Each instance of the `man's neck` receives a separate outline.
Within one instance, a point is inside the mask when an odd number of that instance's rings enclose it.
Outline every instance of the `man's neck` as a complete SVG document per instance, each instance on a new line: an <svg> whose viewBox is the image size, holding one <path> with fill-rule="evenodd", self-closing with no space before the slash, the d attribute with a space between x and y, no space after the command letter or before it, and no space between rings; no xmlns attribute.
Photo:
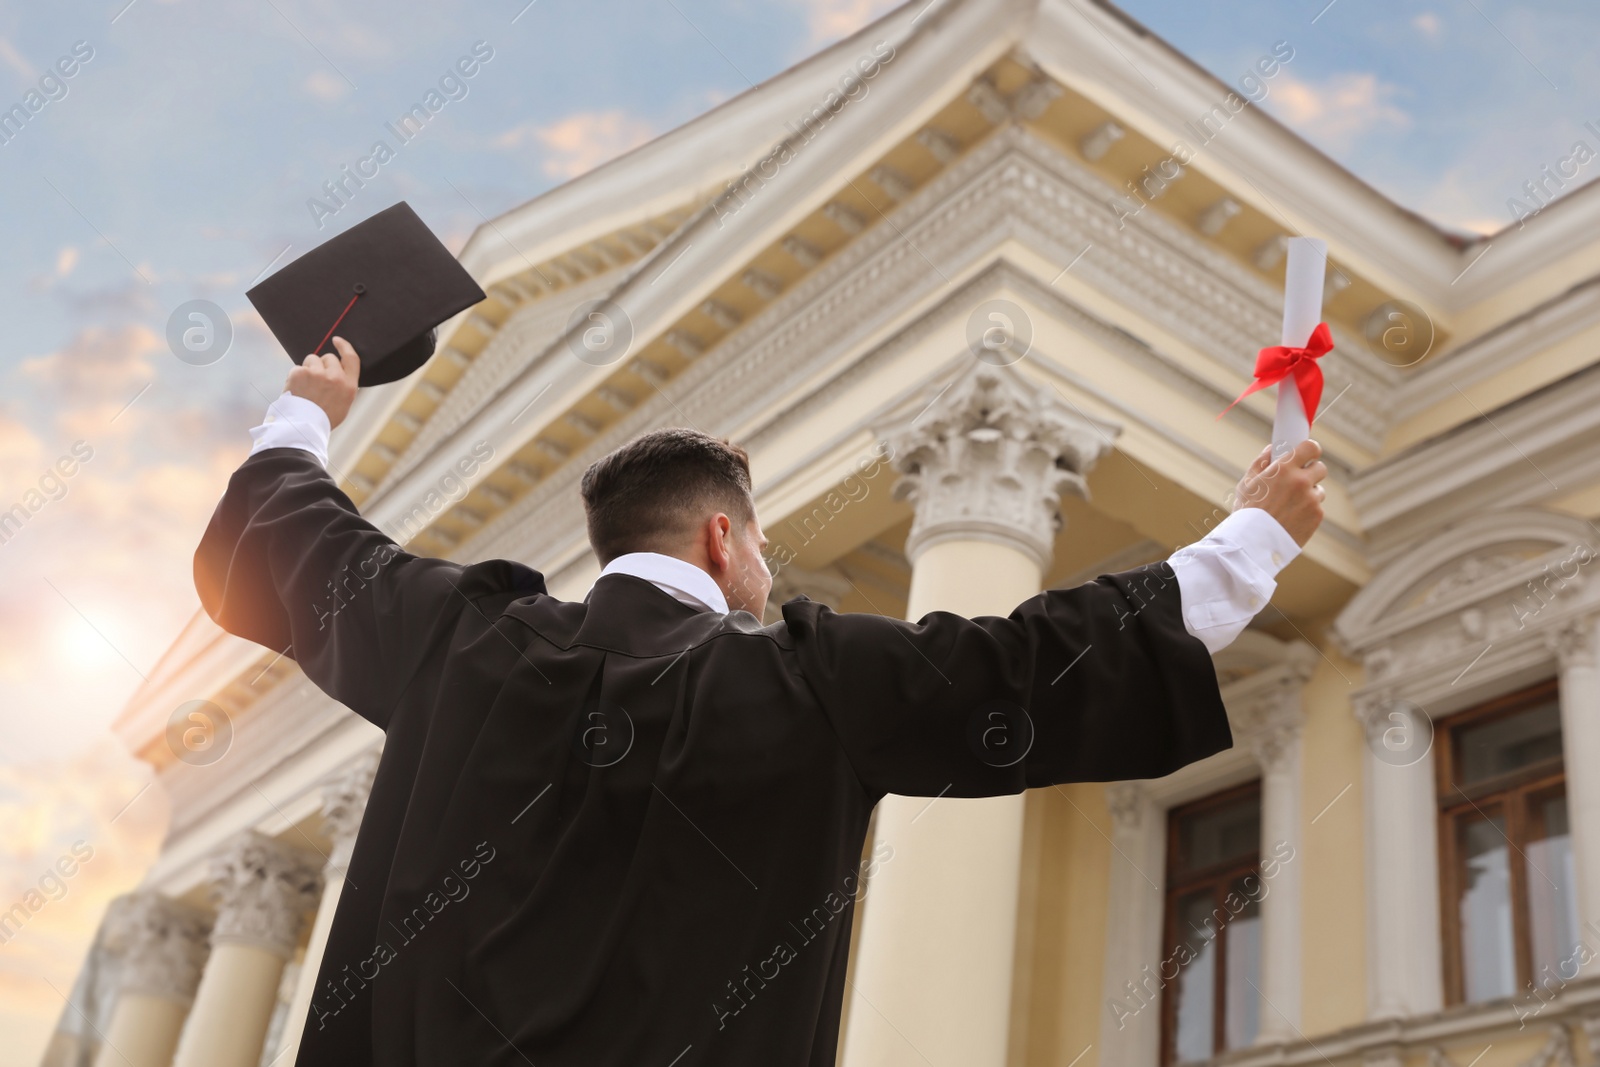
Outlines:
<svg viewBox="0 0 1600 1067"><path fill-rule="evenodd" d="M617 557L606 565L601 574L625 573L650 581L682 602L701 609L725 614L730 610L726 595L714 578L705 569L679 557L657 552L632 552Z"/></svg>

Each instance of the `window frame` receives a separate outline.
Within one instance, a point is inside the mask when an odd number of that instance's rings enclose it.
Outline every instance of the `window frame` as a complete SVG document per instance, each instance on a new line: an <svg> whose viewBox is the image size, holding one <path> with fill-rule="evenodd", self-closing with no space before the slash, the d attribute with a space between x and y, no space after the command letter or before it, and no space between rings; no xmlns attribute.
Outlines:
<svg viewBox="0 0 1600 1067"><path fill-rule="evenodd" d="M1260 878L1261 850L1259 836L1251 853L1179 875L1179 826L1186 817L1233 805L1252 795L1259 811L1262 798L1262 781L1254 778L1166 810L1165 876L1163 889L1161 958L1176 949L1177 903L1183 898L1210 886L1217 907L1224 907L1223 901L1235 882L1252 874ZM1227 1021L1227 937L1218 937L1214 962L1213 1047L1210 1059L1225 1051ZM1176 1056L1177 978L1164 984L1161 998L1159 1067L1176 1067L1180 1062Z"/></svg>
<svg viewBox="0 0 1600 1067"><path fill-rule="evenodd" d="M1562 735L1562 755L1464 788L1456 785L1457 741L1465 730L1528 711L1539 705L1560 700L1559 678L1550 678L1442 719L1436 732L1435 759L1436 824L1440 866L1442 966L1446 1007L1466 1004L1464 963L1461 938L1460 893L1463 881L1459 842L1460 827L1471 820L1502 816L1508 845L1515 855L1509 863L1513 944L1515 962L1514 989L1519 991L1533 986L1531 918L1526 855L1529 823L1539 821L1530 814L1534 798L1566 796L1565 752L1566 738Z"/></svg>

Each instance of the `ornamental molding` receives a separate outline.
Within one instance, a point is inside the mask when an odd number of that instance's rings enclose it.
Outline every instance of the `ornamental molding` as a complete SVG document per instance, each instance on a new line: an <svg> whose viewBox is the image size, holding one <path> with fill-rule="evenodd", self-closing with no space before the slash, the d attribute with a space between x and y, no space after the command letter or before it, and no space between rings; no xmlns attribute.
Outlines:
<svg viewBox="0 0 1600 1067"><path fill-rule="evenodd" d="M106 951L120 960L117 982L119 992L158 998L189 1006L193 1001L208 954L207 936L213 923L207 914L152 890L142 890L116 898L108 908L104 921L104 944Z"/></svg>
<svg viewBox="0 0 1600 1067"><path fill-rule="evenodd" d="M1023 377L1015 368L974 361L912 418L880 431L901 476L892 490L892 498L910 500L915 514L904 553L913 564L924 549L947 540L978 538L1014 545L1045 571L1050 565L1056 535L1062 526L1059 504L1064 493L1088 499L1086 475L1111 447L1120 427L1092 420Z"/></svg>
<svg viewBox="0 0 1600 1067"><path fill-rule="evenodd" d="M1448 396L1452 388L1466 389L1491 378L1525 358L1531 352L1544 351L1590 329L1600 320L1600 280L1592 279L1562 293L1538 307L1418 367L1415 373L1407 377L1396 398L1394 414L1398 420L1418 415L1437 404L1441 396Z"/></svg>
<svg viewBox="0 0 1600 1067"><path fill-rule="evenodd" d="M1589 523L1564 515L1532 509L1509 509L1474 516L1413 547L1374 576L1337 617L1332 630L1337 645L1365 666L1369 690L1386 692L1385 701L1437 699L1460 678L1471 677L1475 683L1460 692L1481 695L1480 687L1497 679L1521 675L1556 656L1564 662L1592 662L1592 643L1587 636L1588 620L1600 611L1600 584L1590 573L1600 561L1600 538Z"/></svg>
<svg viewBox="0 0 1600 1067"><path fill-rule="evenodd" d="M1570 1032L1565 1024L1557 1024L1548 1027L1548 1039L1538 1052L1523 1062L1519 1067L1575 1067L1576 1061ZM1459 1067L1441 1046L1434 1045L1428 1049L1428 1067ZM1590 1020L1585 1020L1585 1027L1589 1025Z"/></svg>
<svg viewBox="0 0 1600 1067"><path fill-rule="evenodd" d="M212 944L237 943L262 948L288 959L295 950L306 913L320 902L323 860L316 854L284 844L254 831L245 831L228 840L213 859L211 869L212 895L218 908L212 936Z"/></svg>
<svg viewBox="0 0 1600 1067"><path fill-rule="evenodd" d="M1276 341L1281 293L1173 222L1149 211L1119 233L1104 202L1111 189L1052 145L1021 127L1007 125L989 136L894 209L892 226L876 225L840 250L662 388L663 392L610 426L478 532L468 557L548 558L551 547L582 544L583 517L573 489L586 465L642 431L687 420L714 434L740 430L759 438L761 430L737 425L744 412L764 409L788 394L825 396L811 384L834 353L854 351L908 308L939 298L951 271L1011 239L1023 240L1053 259L1068 263L1093 240L1097 251L1081 260L1074 272L1125 306L1181 332L1194 346L1246 381L1252 372L1254 348ZM1384 412L1390 390L1384 371L1357 350L1338 373L1353 373L1351 394L1329 418L1354 439L1376 441L1388 418L1361 413ZM1202 393L1209 404L1222 395L1129 334L1121 333L1121 349L1138 350L1173 381ZM1330 372L1329 389L1339 391L1345 383Z"/></svg>
<svg viewBox="0 0 1600 1067"><path fill-rule="evenodd" d="M1525 992L1518 997L1381 1020L1360 1022L1309 1040L1304 1038L1255 1046L1227 1055L1227 1067L1310 1067L1357 1058L1370 1067L1395 1067L1421 1059L1436 1067L1442 1062L1433 1056L1433 1049L1460 1048L1468 1060L1486 1045L1512 1041L1528 1033L1533 1020L1548 1027L1548 1040L1522 1067L1571 1067L1570 1026L1582 1026L1590 1043L1590 1058L1594 1058L1595 1017L1600 1004L1600 979L1587 978L1568 982L1546 996Z"/></svg>

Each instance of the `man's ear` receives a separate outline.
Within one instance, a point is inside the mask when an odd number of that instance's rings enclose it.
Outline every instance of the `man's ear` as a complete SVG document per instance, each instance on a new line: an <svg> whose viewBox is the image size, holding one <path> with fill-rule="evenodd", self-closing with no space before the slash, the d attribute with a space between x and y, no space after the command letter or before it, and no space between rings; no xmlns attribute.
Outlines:
<svg viewBox="0 0 1600 1067"><path fill-rule="evenodd" d="M709 560L719 570L729 570L732 564L731 537L731 523L727 516L720 512L709 518L702 528Z"/></svg>

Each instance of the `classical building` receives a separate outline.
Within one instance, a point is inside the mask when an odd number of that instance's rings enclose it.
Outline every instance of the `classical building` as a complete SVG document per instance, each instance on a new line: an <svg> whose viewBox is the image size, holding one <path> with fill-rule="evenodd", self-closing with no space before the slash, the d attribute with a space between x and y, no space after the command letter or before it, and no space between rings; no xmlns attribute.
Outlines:
<svg viewBox="0 0 1600 1067"><path fill-rule="evenodd" d="M916 618L934 609L1003 614L1029 595L1164 557L1226 516L1228 492L1269 435L1270 395L1216 417L1250 379L1256 349L1278 342L1285 236L1316 234L1330 246L1324 313L1336 340L1317 430L1331 471L1326 522L1250 630L1215 659L1237 745L1161 781L1068 785L990 801L886 798L872 833L894 847L860 902L840 1054L845 1067L1146 1067L1218 1059L1234 1067L1565 1067L1593 1061L1600 1036L1600 843L1600 584L1592 579L1600 512L1600 190L1584 189L1487 241L1445 232L1387 200L1245 101L1271 89L1302 43L1262 41L1260 62L1221 82L1102 1L918 0L708 114L479 228L461 256L490 296L447 326L437 356L412 379L367 391L336 439L332 470L369 517L419 554L520 559L544 572L555 595L581 599L595 575L576 484L585 465L645 429L689 424L746 446L781 600L799 591L847 610ZM320 694L285 657L229 637L197 616L119 719L118 734L156 770L175 812L164 850L140 889L111 907L47 1063L228 1067L290 1062L382 735Z"/></svg>

